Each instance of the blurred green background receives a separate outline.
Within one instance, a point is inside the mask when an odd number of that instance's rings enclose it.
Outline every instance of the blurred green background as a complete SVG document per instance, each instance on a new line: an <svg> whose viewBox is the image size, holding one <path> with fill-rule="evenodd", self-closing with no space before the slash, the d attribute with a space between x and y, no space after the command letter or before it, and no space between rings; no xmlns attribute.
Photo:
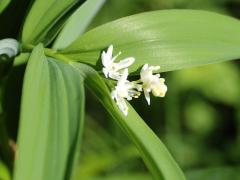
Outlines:
<svg viewBox="0 0 240 180"><path fill-rule="evenodd" d="M239 61L230 62L171 72L161 74L165 79L169 89L165 98L152 98L151 106L148 106L144 98L142 97L131 102L139 113L147 123L161 139L175 158L185 173L188 179L193 180L240 180L240 65ZM86 125L79 164L75 172L76 179L136 180L148 180L152 179L144 164L140 158L136 149L106 112L90 93L87 97L87 106ZM89 29L109 21L126 16L147 11L166 9L198 9L211 11L229 15L237 18L240 17L240 0L107 0L101 11L97 15ZM25 65L14 67L7 78L7 91L4 99L7 119L8 129L12 139L16 140L17 129L18 125L19 107L23 74ZM8 37L18 37L22 21L26 9L23 4L27 5L29 1L19 0L15 0L0 17L1 26L0 33L0 39ZM4 163L0 163L0 172L5 172ZM6 17L11 17L14 23L12 24L7 23ZM0 179L6 179L7 174L1 173ZM12 11L17 12L10 16Z"/></svg>

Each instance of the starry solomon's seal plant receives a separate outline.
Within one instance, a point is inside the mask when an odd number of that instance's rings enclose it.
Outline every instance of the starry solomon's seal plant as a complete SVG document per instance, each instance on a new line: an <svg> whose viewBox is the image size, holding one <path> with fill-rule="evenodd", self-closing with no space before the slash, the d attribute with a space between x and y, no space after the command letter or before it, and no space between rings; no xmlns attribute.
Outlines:
<svg viewBox="0 0 240 180"><path fill-rule="evenodd" d="M120 110L127 116L128 112L128 107L124 99L125 97L128 101L133 99L131 98L138 98L140 95L143 88L144 94L148 104L150 105L150 97L149 93L152 91L154 96L164 97L168 87L164 84L165 80L164 78L160 78L160 74L153 75L153 71L156 71L160 69L160 66L149 66L146 63L142 68L140 75L141 78L139 80L131 82L127 80L128 74L128 67L134 63L135 58L131 57L126 58L122 60L117 63L114 62L119 54L121 54L121 51L117 56L112 57L113 49L113 45L110 45L107 52L103 51L102 56L103 72L106 78L111 78L117 80L117 84L114 89L111 93L112 99L116 100L116 102Z"/></svg>
<svg viewBox="0 0 240 180"><path fill-rule="evenodd" d="M141 118L128 101L139 97L142 93L150 106L150 96L164 97L167 91L165 80L158 73L224 61L238 59L240 55L240 22L236 19L218 14L203 11L187 10L166 10L143 13L122 18L97 27L86 32L88 26L92 19L103 4L105 0L88 0L84 2L75 0L34 0L23 24L20 38L16 40L7 38L0 41L1 67L1 79L6 76L12 67L22 63L27 63L24 80L21 103L20 124L15 158L9 165L15 180L49 180L72 179L74 170L81 146L81 138L84 127L85 90L91 91L137 148L144 162L155 179L160 180L176 180L185 179L183 172L162 142L146 124ZM8 143L4 143L3 150L6 157L14 156L9 151ZM133 81L128 80L133 75L140 79ZM2 142L7 142L7 136L1 136L5 137ZM1 108L1 114L5 109Z"/></svg>

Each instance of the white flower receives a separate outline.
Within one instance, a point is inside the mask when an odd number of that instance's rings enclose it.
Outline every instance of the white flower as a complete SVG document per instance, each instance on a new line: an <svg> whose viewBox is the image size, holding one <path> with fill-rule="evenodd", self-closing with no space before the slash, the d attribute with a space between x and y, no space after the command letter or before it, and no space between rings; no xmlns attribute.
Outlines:
<svg viewBox="0 0 240 180"><path fill-rule="evenodd" d="M106 78L111 78L118 81L114 89L111 93L112 98L116 103L120 110L126 115L128 114L128 107L125 100L129 101L133 98L138 98L140 95L143 88L145 97L147 101L148 105L150 105L150 95L151 91L154 96L164 97L167 91L167 86L164 84L165 80L164 78L160 78L160 74L153 74L153 71L159 70L161 66L149 66L146 63L142 68L140 74L140 79L136 81L131 82L127 80L128 74L128 67L133 64L135 60L134 57L129 57L119 61L115 62L117 58L121 53L120 51L117 55L113 57L113 45L110 45L107 50L102 52L101 57L102 62L103 66L104 66L102 70Z"/></svg>
<svg viewBox="0 0 240 180"><path fill-rule="evenodd" d="M121 77L120 78L117 83L117 85L114 90L113 90L111 94L113 99L115 100L117 104L120 109L124 114L126 116L128 113L128 107L125 101L125 99L130 100L132 100L133 96L134 98L138 98L140 94L140 92L136 91L139 90L141 90L141 87L137 84L130 82L127 80L128 74L128 69L124 69L124 70ZM138 89L136 90L134 89Z"/></svg>
<svg viewBox="0 0 240 180"><path fill-rule="evenodd" d="M101 57L104 68L102 69L105 76L107 78L109 77L113 79L118 80L121 76L123 72L123 70L131 65L132 65L135 60L133 57L129 57L122 60L116 63L117 62L114 62L116 59L121 53L120 51L116 56L112 57L113 53L113 45L110 45L107 50L107 52L103 51Z"/></svg>
<svg viewBox="0 0 240 180"><path fill-rule="evenodd" d="M152 92L154 96L163 97L164 97L167 91L167 86L164 84L165 80L164 78L160 78L160 74L153 74L153 71L159 70L160 68L160 66L148 66L148 64L145 64L142 68L140 74L141 80L143 84L142 86L144 93L146 99L149 105L150 105L150 92Z"/></svg>

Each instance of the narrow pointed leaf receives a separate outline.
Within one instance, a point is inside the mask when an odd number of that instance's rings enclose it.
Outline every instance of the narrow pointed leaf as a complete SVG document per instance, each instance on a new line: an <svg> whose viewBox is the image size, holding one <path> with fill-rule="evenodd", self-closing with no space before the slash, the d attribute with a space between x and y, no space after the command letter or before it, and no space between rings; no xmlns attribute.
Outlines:
<svg viewBox="0 0 240 180"><path fill-rule="evenodd" d="M122 52L120 59L131 56L135 56L136 60L129 70L131 72L138 70L143 64L147 63L153 65L161 65L160 71L169 71L189 67L197 66L240 58L240 38L239 34L240 30L240 24L239 20L219 14L204 11L190 10L162 10L138 14L120 19L106 24L89 31L80 37L62 52L71 58L77 61L85 62L92 65L97 65L100 70L99 61L101 51L106 48L112 43L116 49L114 53Z"/></svg>
<svg viewBox="0 0 240 180"><path fill-rule="evenodd" d="M38 180L69 179L76 154L77 144L80 139L83 124L84 102L84 92L82 79L77 71L67 64L45 56L41 45L38 45L33 51L30 57L25 74L21 108L20 127L18 138L18 151L14 174L14 180Z"/></svg>
<svg viewBox="0 0 240 180"><path fill-rule="evenodd" d="M160 140L154 133L145 123L142 119L132 107L128 104L129 108L129 112L127 116L123 115L123 114L116 105L116 103L111 99L109 90L102 79L95 70L88 66L78 63L73 63L73 66L78 69L82 75L85 79L85 83L88 89L92 91L93 93L103 105L106 109L116 121L122 129L127 136L134 142L138 149L144 161L151 172L155 179L160 180L181 180L185 179L182 172L164 145Z"/></svg>
<svg viewBox="0 0 240 180"><path fill-rule="evenodd" d="M82 34L86 29L96 14L100 9L104 3L106 1L104 0L87 0L84 4L77 9L68 20L66 24L60 33L55 42L53 48L56 49L62 49L67 47L68 46Z"/></svg>
<svg viewBox="0 0 240 180"><path fill-rule="evenodd" d="M49 32L52 36L54 32L50 32L54 25L65 15L79 0L38 0L34 2L32 7L28 15L24 24L22 35L22 39L23 43L28 44L36 44L40 42L48 42L50 37L46 37ZM55 32L59 31L55 28Z"/></svg>

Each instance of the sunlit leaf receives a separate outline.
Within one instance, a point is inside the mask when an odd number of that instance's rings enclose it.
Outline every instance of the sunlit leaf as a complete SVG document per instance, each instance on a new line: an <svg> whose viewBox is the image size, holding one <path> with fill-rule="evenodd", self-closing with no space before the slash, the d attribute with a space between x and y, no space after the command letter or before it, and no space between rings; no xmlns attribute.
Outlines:
<svg viewBox="0 0 240 180"><path fill-rule="evenodd" d="M87 0L83 5L79 7L76 11L68 20L66 24L60 33L54 44L53 48L58 49L62 49L67 47L68 46L82 34L86 29L96 14L102 6L104 4L105 0Z"/></svg>
<svg viewBox="0 0 240 180"><path fill-rule="evenodd" d="M155 178L160 180L163 179L178 180L185 179L182 172L168 151L164 145L160 140L154 133L145 123L130 104L128 104L129 108L129 112L127 116L123 115L123 114L116 105L116 103L111 99L109 91L102 78L98 75L96 71L89 66L77 63L71 63L75 68L79 69L79 71L85 79L85 82L88 89L92 91L95 96L96 96L106 109L116 121L122 129L127 136L134 142L147 166Z"/></svg>
<svg viewBox="0 0 240 180"><path fill-rule="evenodd" d="M39 180L68 179L70 176L76 154L77 144L80 139L83 125L84 103L84 97L83 80L77 71L67 64L58 60L51 58L45 56L41 44L34 49L34 50L30 57L25 74L21 108L20 127L18 138L18 151L15 169L14 178L16 180Z"/></svg>
<svg viewBox="0 0 240 180"><path fill-rule="evenodd" d="M143 64L148 63L152 65L161 65L160 71L168 71L195 66L235 59L240 58L240 39L239 35L240 27L240 22L236 19L222 15L205 11L185 10L162 10L138 14L120 19L106 24L96 28L86 33L61 52L77 61L85 62L94 65L99 65L100 52L112 43L116 49L114 53L122 52L120 59L125 57L134 56L136 59L135 63L129 68L130 72L138 70Z"/></svg>

